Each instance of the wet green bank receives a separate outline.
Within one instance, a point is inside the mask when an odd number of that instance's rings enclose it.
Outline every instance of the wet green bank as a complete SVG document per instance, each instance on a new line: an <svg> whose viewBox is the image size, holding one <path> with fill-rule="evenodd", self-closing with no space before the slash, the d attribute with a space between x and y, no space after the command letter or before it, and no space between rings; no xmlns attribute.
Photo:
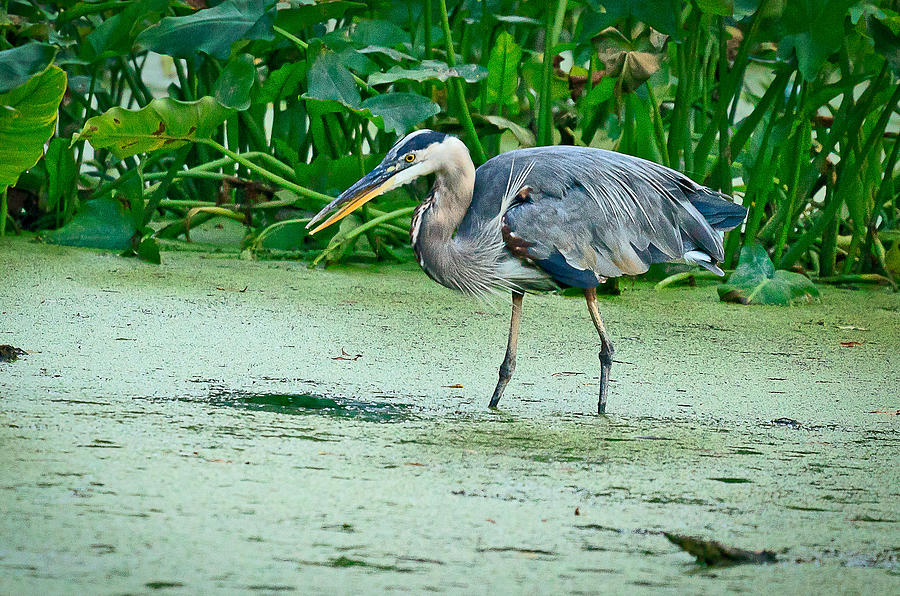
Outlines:
<svg viewBox="0 0 900 596"><path fill-rule="evenodd" d="M4 239L0 244L0 341L29 351L15 363L0 363L0 580L2 593L145 593L399 591L586 593L762 591L892 593L900 581L900 502L898 389L900 385L900 298L886 291L824 288L822 304L797 309L749 308L719 303L711 286L657 292L642 283L601 304L617 348L608 416L596 417L597 340L580 299L526 297L518 368L497 413L485 410L505 345L507 307L472 302L436 286L415 268L309 271L300 263L255 262L205 253L166 253L160 268L106 254ZM704 570L660 534L664 531L701 536L742 548L774 550L778 564Z"/></svg>

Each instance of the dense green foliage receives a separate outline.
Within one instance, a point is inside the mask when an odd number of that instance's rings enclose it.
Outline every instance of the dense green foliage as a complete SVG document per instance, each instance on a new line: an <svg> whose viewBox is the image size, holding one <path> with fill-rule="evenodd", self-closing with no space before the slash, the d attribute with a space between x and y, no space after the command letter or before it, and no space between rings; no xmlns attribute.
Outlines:
<svg viewBox="0 0 900 596"><path fill-rule="evenodd" d="M900 18L896 1L812 0L552 0L293 1L241 0L66 1L53 3L5 0L0 21L0 138L21 137L15 144L3 143L2 185L9 185L11 219L7 225L4 191L0 228L63 229L45 237L61 242L91 244L90 225L119 226L102 237L120 239L115 246L158 261L157 240L189 239L191 226L219 216L246 223L245 249L255 254L297 255L317 263L348 259L409 258L406 234L411 208L427 182L383 197L323 236L308 237L304 227L311 213L369 169L401 134L421 125L460 135L477 163L513 147L560 143L614 148L677 168L698 181L739 197L750 210L746 226L728 235L726 267L734 267L741 248L760 241L780 268L796 267L822 277L860 273L900 274L900 227L897 132L900 64ZM69 81L53 139L51 121L18 133L16 121L46 108L46 97L30 90L65 72ZM150 69L160 65L171 74L169 87L152 92ZM48 141L45 159L35 165L34 148Z"/></svg>

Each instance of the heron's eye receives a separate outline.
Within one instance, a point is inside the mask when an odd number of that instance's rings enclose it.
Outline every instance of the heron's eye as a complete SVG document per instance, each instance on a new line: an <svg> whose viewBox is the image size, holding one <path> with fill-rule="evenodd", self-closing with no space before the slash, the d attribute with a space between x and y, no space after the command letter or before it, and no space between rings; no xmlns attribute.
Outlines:
<svg viewBox="0 0 900 596"><path fill-rule="evenodd" d="M415 155L411 153L409 153L404 158L407 163L410 163L414 161L415 159Z"/></svg>

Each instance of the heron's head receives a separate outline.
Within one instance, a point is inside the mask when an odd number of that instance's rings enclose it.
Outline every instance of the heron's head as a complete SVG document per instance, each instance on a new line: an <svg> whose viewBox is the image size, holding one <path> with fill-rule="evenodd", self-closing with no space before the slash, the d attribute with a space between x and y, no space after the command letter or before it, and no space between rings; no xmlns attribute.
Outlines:
<svg viewBox="0 0 900 596"><path fill-rule="evenodd" d="M337 209L331 216L312 230L313 234L339 221L372 199L384 193L409 183L421 176L430 174L452 162L464 160L472 164L465 146L457 137L426 129L411 133L404 137L393 146L380 164L324 208L307 224L307 228L314 226L332 210Z"/></svg>

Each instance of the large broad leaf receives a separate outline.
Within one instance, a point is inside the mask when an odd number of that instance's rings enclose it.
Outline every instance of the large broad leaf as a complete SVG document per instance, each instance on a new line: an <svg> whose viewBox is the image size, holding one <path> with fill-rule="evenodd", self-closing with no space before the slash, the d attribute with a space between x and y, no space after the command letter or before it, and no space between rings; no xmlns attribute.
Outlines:
<svg viewBox="0 0 900 596"><path fill-rule="evenodd" d="M270 73L261 86L252 93L252 100L253 104L278 102L296 93L297 89L305 78L307 73L307 65L305 61L287 64Z"/></svg>
<svg viewBox="0 0 900 596"><path fill-rule="evenodd" d="M340 19L347 11L365 9L367 4L359 2L354 2L342 0L322 1L278 10L274 24L290 32L296 32L300 30L319 23L323 23L331 19Z"/></svg>
<svg viewBox="0 0 900 596"><path fill-rule="evenodd" d="M812 81L817 77L820 69L828 57L839 50L844 37L844 22L849 13L849 9L858 0L792 0L785 3L782 23L789 34L781 40L778 50L780 55L789 57L792 50L796 54L798 69L806 80Z"/></svg>
<svg viewBox="0 0 900 596"><path fill-rule="evenodd" d="M630 19L643 22L660 32L678 38L679 32L676 21L676 15L680 13L682 3L678 0L588 0L588 4L593 8L596 22L592 23L591 30L597 32L615 24Z"/></svg>
<svg viewBox="0 0 900 596"><path fill-rule="evenodd" d="M232 112L208 96L192 102L182 102L168 98L156 99L140 110L135 111L114 107L103 114L89 119L79 133L73 137L73 143L79 140L88 140L95 149L108 149L120 159L137 154L162 150L173 150L196 140L208 138L216 128Z"/></svg>
<svg viewBox="0 0 900 596"><path fill-rule="evenodd" d="M376 125L388 132L404 133L411 129L417 124L439 113L441 108L432 101L422 96L410 93L391 93L371 97L362 103L362 114L371 113L369 117Z"/></svg>
<svg viewBox="0 0 900 596"><path fill-rule="evenodd" d="M430 80L446 81L450 78L457 77L463 78L467 83L473 83L483 79L488 76L488 70L479 65L471 64L458 65L452 68L443 62L434 60L424 60L417 67L408 69L396 66L384 73L375 73L370 75L367 82L371 85L377 85L391 83L401 80L411 80L419 82Z"/></svg>
<svg viewBox="0 0 900 596"><path fill-rule="evenodd" d="M86 202L83 209L66 225L59 229L46 233L43 238L50 243L73 246L120 250L131 247L132 238L136 230L131 214L126 212L121 202L111 199L94 199Z"/></svg>
<svg viewBox="0 0 900 596"><path fill-rule="evenodd" d="M361 102L360 94L353 76L340 60L338 55L333 52L326 52L316 58L308 74L308 90L303 98L331 101L336 101L350 108L359 109Z"/></svg>
<svg viewBox="0 0 900 596"><path fill-rule="evenodd" d="M108 57L128 54L131 50L139 34L151 24L159 20L168 8L169 0L144 0L137 2L131 2L119 13L105 20L86 36L82 51L82 58L92 61Z"/></svg>
<svg viewBox="0 0 900 596"><path fill-rule="evenodd" d="M5 94L0 94L0 188L14 185L21 173L35 165L43 155L44 145L54 132L58 113L58 109L66 89L66 73L57 66L51 66L42 72L32 77L22 85Z"/></svg>
<svg viewBox="0 0 900 596"><path fill-rule="evenodd" d="M0 51L0 93L5 93L23 84L34 75L46 69L56 55L57 49L49 44L33 42L16 48Z"/></svg>
<svg viewBox="0 0 900 596"><path fill-rule="evenodd" d="M717 287L720 300L745 304L779 305L783 306L810 302L819 298L819 292L809 279L802 275L784 270L776 270L764 248L758 244L753 244L742 249L738 266L727 282Z"/></svg>
<svg viewBox="0 0 900 596"><path fill-rule="evenodd" d="M509 33L503 31L497 38L495 44L490 53L488 64L488 75L486 83L487 89L487 101L492 104L499 104L511 106L518 106L518 100L515 93L518 86L518 67L522 57L522 50Z"/></svg>
<svg viewBox="0 0 900 596"><path fill-rule="evenodd" d="M535 146L536 142L534 134L531 130L508 119L498 116L473 114L473 118L481 120L501 130L509 130L515 137L521 147L531 147Z"/></svg>
<svg viewBox="0 0 900 596"><path fill-rule="evenodd" d="M256 78L257 74L252 55L246 54L241 54L231 59L225 67L216 82L214 90L214 95L217 101L225 107L240 110L246 110L250 105L250 93Z"/></svg>
<svg viewBox="0 0 900 596"><path fill-rule="evenodd" d="M884 55L895 75L900 77L900 17L895 13L878 18L871 14L867 19L867 25L868 31L874 41L875 49L878 53Z"/></svg>
<svg viewBox="0 0 900 596"><path fill-rule="evenodd" d="M137 43L143 47L168 56L187 58L202 52L220 59L228 59L232 43L238 40L271 40L275 36L272 29L275 13L274 0L226 0L219 5L182 17L166 17L156 26L147 29L138 36Z"/></svg>

